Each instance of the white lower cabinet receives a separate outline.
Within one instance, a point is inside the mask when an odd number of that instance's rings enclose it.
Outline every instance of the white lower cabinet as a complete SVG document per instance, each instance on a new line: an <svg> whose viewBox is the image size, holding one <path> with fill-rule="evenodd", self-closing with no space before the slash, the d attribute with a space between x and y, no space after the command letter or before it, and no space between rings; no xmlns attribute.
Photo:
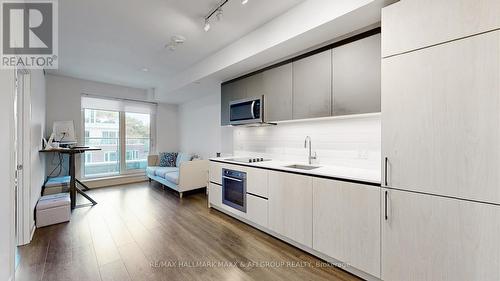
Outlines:
<svg viewBox="0 0 500 281"><path fill-rule="evenodd" d="M246 167L245 172L246 170L247 176L247 192L256 195L267 198L268 196L268 170L263 169Z"/></svg>
<svg viewBox="0 0 500 281"><path fill-rule="evenodd" d="M386 281L425 280L451 280L455 281L464 280L500 280L500 206L409 192L383 189L381 194L382 210L382 279ZM387 195L387 220L385 205Z"/></svg>
<svg viewBox="0 0 500 281"><path fill-rule="evenodd" d="M380 188L378 187L319 178L313 178L313 249L374 276L380 278Z"/></svg>
<svg viewBox="0 0 500 281"><path fill-rule="evenodd" d="M259 225L268 228L268 200L253 195L247 194L247 219Z"/></svg>
<svg viewBox="0 0 500 281"><path fill-rule="evenodd" d="M224 164L218 162L210 161L209 166L209 178L210 182L216 183L218 184L222 184L222 165Z"/></svg>
<svg viewBox="0 0 500 281"><path fill-rule="evenodd" d="M209 187L208 193L209 203L218 207L221 207L222 205L222 187L219 185L213 183L209 183Z"/></svg>
<svg viewBox="0 0 500 281"><path fill-rule="evenodd" d="M273 231L308 247L312 247L312 177L280 172L269 171L269 228Z"/></svg>

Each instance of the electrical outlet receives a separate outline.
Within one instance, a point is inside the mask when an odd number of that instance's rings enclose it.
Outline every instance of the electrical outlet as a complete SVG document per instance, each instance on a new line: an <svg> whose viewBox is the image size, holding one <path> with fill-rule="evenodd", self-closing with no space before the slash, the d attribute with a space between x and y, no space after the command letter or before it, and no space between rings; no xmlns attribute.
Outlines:
<svg viewBox="0 0 500 281"><path fill-rule="evenodd" d="M364 160L368 159L369 155L369 151L367 150L358 150L358 159L364 159Z"/></svg>

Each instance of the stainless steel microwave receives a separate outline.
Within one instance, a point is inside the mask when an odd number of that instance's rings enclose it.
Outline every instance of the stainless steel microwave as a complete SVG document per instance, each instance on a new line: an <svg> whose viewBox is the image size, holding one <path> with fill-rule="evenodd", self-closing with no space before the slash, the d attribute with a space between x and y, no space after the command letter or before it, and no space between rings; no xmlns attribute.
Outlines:
<svg viewBox="0 0 500 281"><path fill-rule="evenodd" d="M263 109L264 109L263 105L264 100L262 96L255 98L251 98L233 101L229 103L229 117L231 125L238 125L259 123L263 123Z"/></svg>

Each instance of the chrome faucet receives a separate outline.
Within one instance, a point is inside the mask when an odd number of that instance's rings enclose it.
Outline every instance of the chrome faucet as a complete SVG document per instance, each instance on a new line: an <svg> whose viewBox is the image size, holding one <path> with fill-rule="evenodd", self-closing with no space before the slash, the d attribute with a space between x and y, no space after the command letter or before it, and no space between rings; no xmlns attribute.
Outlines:
<svg viewBox="0 0 500 281"><path fill-rule="evenodd" d="M308 143L309 145L309 149L308 162L310 166L312 163L313 158L314 160L317 159L316 153L315 151L313 156L312 153L311 138L310 136L306 136L304 143L304 148L307 148Z"/></svg>

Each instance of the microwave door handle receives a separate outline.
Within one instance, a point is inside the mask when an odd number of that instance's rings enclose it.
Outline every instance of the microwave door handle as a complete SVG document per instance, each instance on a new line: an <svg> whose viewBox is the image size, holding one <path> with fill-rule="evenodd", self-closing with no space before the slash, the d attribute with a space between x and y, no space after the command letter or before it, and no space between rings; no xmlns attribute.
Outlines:
<svg viewBox="0 0 500 281"><path fill-rule="evenodd" d="M242 182L243 180L230 177L224 176L223 177L224 179L233 180L233 181Z"/></svg>
<svg viewBox="0 0 500 281"><path fill-rule="evenodd" d="M251 105L251 111L252 119L255 119L255 115L254 110L255 102L257 101L254 100Z"/></svg>

